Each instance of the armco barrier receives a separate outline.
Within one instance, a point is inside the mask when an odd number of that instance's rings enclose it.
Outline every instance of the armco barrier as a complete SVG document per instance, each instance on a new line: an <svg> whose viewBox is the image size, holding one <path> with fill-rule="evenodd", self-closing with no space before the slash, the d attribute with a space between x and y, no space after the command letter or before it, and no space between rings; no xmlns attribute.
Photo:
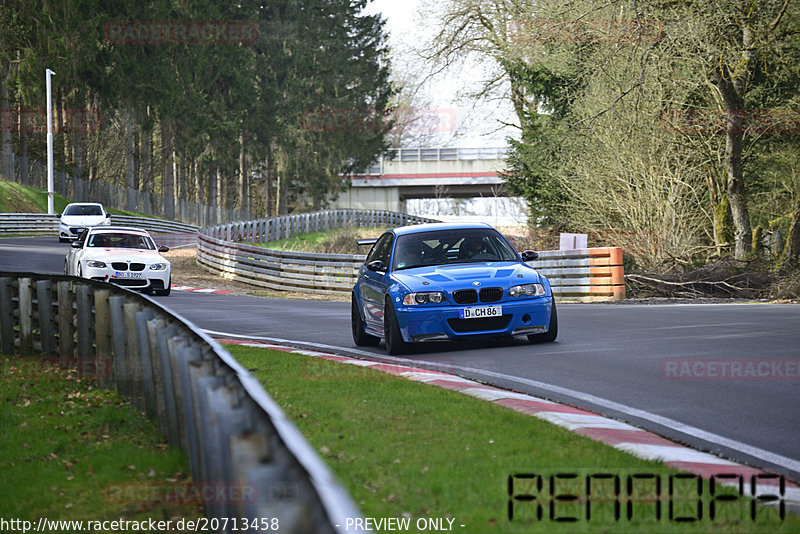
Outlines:
<svg viewBox="0 0 800 534"><path fill-rule="evenodd" d="M223 225L203 229L198 233L197 263L208 270L224 277L271 289L326 294L346 294L350 292L356 280L358 269L364 260L365 255L350 255L279 251L240 243L266 242L288 238L299 233L321 231L349 226L359 227L396 226L434 221L430 219L393 212L368 210L331 210L320 212L294 215Z"/></svg>
<svg viewBox="0 0 800 534"><path fill-rule="evenodd" d="M263 243L290 238L297 234L323 231L350 226L354 227L397 226L439 221L427 218L389 211L369 210L355 210L341 209L273 217L265 219L219 225L202 229L201 233L207 236L228 241L255 243Z"/></svg>
<svg viewBox="0 0 800 534"><path fill-rule="evenodd" d="M549 279L553 292L557 297L581 299L585 301L606 300L619 300L625 298L625 284L622 260L622 249L618 247L606 247L569 250L539 251L539 258L528 263Z"/></svg>
<svg viewBox="0 0 800 534"><path fill-rule="evenodd" d="M0 213L0 236L7 235L52 235L55 239L58 235L58 215L35 213ZM185 233L196 233L199 227L179 222L144 217L112 215L111 219L112 225L131 226L144 229L150 232Z"/></svg>
<svg viewBox="0 0 800 534"><path fill-rule="evenodd" d="M224 277L262 287L279 290L336 294L349 293L356 281L359 268L366 256L279 251L243 244L239 242L265 242L287 238L301 232L310 232L345 226L395 226L435 221L428 219L390 212L346 210L321 212L222 225L201 230L198 236L197 261L202 267ZM549 278L555 296L562 298L589 301L620 300L626 297L621 247L607 247L571 250L541 251L538 259L527 263Z"/></svg>
<svg viewBox="0 0 800 534"><path fill-rule="evenodd" d="M243 531L243 517L254 527L264 529L263 518L278 518L278 531L292 533L319 533L344 532L347 518L361 517L359 511L320 458L255 379L230 354L193 325L143 295L110 284L72 277L26 273L0 273L0 354L16 354L75 367L83 373L96 376L100 387L115 388L137 408L153 418L172 446L180 447L190 460L194 488L211 488L200 492L208 519L218 518L219 532ZM222 527L224 519L238 518L239 524Z"/></svg>

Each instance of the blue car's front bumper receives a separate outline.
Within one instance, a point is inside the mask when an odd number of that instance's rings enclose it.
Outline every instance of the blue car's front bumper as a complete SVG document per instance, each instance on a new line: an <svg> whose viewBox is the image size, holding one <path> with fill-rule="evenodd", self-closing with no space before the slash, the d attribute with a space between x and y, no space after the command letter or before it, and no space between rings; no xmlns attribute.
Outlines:
<svg viewBox="0 0 800 534"><path fill-rule="evenodd" d="M462 339L475 336L507 336L536 334L546 332L549 326L553 299L549 295L536 298L507 301L492 304L502 306L502 317L459 319L459 311L464 308L486 306L455 306L451 305L443 306L422 305L418 306L396 306L395 313L403 339L407 342L429 341L439 339Z"/></svg>

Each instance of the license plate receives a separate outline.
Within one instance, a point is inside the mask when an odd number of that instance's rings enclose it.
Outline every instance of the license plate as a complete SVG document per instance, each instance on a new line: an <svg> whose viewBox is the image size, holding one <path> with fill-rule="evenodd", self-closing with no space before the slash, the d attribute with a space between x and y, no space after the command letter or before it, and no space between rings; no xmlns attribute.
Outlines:
<svg viewBox="0 0 800 534"><path fill-rule="evenodd" d="M498 317L502 315L502 306L489 306L485 307L463 308L459 310L460 312L459 316L463 319L483 318L490 317Z"/></svg>
<svg viewBox="0 0 800 534"><path fill-rule="evenodd" d="M118 271L114 273L114 278L139 278L139 279L143 278L143 273L141 272L122 272Z"/></svg>

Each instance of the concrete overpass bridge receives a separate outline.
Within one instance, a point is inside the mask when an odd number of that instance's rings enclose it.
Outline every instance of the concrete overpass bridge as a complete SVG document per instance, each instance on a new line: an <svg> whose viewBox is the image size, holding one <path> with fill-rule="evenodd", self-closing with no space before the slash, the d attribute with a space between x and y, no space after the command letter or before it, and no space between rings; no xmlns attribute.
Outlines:
<svg viewBox="0 0 800 534"><path fill-rule="evenodd" d="M498 173L505 165L506 147L492 147L488 148L402 148L392 149L365 173L349 177L352 187L341 193L332 206L337 208L390 210L405 213L406 200L421 198L466 198L503 196L505 188L504 178Z"/></svg>

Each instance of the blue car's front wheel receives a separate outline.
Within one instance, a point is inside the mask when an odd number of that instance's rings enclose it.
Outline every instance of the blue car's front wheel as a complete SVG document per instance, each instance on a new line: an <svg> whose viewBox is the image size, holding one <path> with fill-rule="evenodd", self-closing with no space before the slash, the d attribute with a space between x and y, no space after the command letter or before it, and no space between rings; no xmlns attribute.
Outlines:
<svg viewBox="0 0 800 534"><path fill-rule="evenodd" d="M384 334L386 349L390 355L394 355L401 354L408 350L410 343L405 342L402 337L391 299L387 297L385 301L384 312Z"/></svg>
<svg viewBox="0 0 800 534"><path fill-rule="evenodd" d="M354 342L357 346L374 346L379 344L379 338L365 333L363 320L360 314L356 297L352 294L351 301L351 320L352 334Z"/></svg>

